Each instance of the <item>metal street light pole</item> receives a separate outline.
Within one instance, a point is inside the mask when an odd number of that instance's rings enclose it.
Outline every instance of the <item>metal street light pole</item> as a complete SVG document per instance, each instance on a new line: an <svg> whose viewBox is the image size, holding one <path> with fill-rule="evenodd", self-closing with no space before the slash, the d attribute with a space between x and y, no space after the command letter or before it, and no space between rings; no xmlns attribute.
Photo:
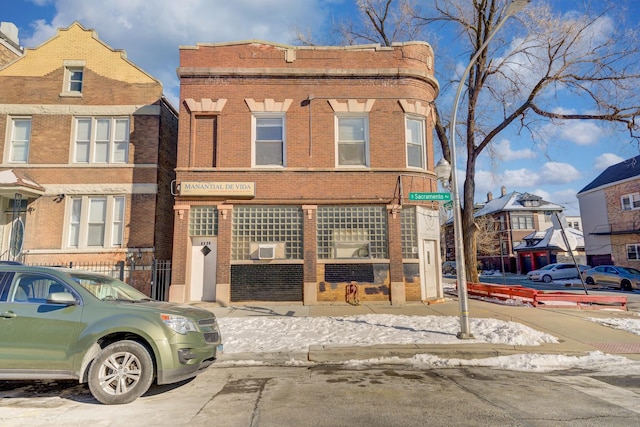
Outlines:
<svg viewBox="0 0 640 427"><path fill-rule="evenodd" d="M504 24L508 18L514 15L524 8L531 0L513 0L508 6L505 15L499 22L472 58L460 79L453 105L450 124L449 140L451 157L452 176L451 177L451 190L452 194L456 260L456 267L459 303L460 303L460 315L461 331L456 335L460 339L470 339L474 337L470 332L469 321L468 301L462 223L462 219L457 175L456 150L455 138L456 134L455 128L457 117L457 111L461 93L468 75L472 67L491 40Z"/></svg>

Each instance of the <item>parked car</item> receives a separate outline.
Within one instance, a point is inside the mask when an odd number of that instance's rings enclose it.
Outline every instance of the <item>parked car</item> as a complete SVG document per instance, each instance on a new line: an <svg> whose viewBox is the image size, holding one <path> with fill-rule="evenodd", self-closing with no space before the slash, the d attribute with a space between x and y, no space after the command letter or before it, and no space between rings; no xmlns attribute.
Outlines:
<svg viewBox="0 0 640 427"><path fill-rule="evenodd" d="M444 261L442 265L442 274L455 275L456 273L456 262L454 261Z"/></svg>
<svg viewBox="0 0 640 427"><path fill-rule="evenodd" d="M580 278L575 265L570 263L553 263L536 270L533 270L527 273L527 279L535 281L544 281L546 284L554 280ZM583 265L577 265L580 271L588 270L591 266Z"/></svg>
<svg viewBox="0 0 640 427"><path fill-rule="evenodd" d="M151 300L144 294L117 279L91 272L69 269L4 264L0 268L0 380L47 379L75 379L82 383L87 383L93 396L103 404L122 404L131 402L146 392L154 380L159 384L175 383L192 377L215 361L221 337L216 318L212 312L201 308Z"/></svg>
<svg viewBox="0 0 640 427"><path fill-rule="evenodd" d="M640 270L634 268L609 265L601 265L582 272L582 277L586 284L591 285L597 284L601 285L618 287L622 290L631 291L634 289L640 289Z"/></svg>

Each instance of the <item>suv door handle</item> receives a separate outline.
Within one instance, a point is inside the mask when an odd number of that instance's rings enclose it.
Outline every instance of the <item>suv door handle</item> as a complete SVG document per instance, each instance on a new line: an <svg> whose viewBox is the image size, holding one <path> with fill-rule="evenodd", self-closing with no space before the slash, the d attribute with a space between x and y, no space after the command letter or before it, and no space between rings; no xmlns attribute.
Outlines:
<svg viewBox="0 0 640 427"><path fill-rule="evenodd" d="M0 313L0 317L7 318L14 318L17 316L16 313L15 313L11 311L7 311L7 312Z"/></svg>

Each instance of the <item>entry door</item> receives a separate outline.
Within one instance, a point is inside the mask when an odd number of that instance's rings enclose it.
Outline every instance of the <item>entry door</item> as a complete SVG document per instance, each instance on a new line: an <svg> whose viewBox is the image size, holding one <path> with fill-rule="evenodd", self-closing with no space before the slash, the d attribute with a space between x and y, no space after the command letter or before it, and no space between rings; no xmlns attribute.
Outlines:
<svg viewBox="0 0 640 427"><path fill-rule="evenodd" d="M217 242L215 237L205 237L203 238L193 238L192 244L191 263L191 278L190 301L216 301L216 270L217 248Z"/></svg>
<svg viewBox="0 0 640 427"><path fill-rule="evenodd" d="M438 271L436 264L437 257L436 256L436 242L433 240L423 240L422 267L422 299L425 299L434 297L438 297L438 285L439 281L437 277Z"/></svg>

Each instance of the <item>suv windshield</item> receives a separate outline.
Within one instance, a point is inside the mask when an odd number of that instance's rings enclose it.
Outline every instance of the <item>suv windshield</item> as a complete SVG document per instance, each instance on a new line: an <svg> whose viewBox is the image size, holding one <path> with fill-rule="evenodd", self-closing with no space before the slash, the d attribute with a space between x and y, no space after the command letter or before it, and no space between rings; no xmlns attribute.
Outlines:
<svg viewBox="0 0 640 427"><path fill-rule="evenodd" d="M109 277L83 272L69 272L70 277L96 297L101 300L137 301L149 301L148 296L119 280Z"/></svg>

